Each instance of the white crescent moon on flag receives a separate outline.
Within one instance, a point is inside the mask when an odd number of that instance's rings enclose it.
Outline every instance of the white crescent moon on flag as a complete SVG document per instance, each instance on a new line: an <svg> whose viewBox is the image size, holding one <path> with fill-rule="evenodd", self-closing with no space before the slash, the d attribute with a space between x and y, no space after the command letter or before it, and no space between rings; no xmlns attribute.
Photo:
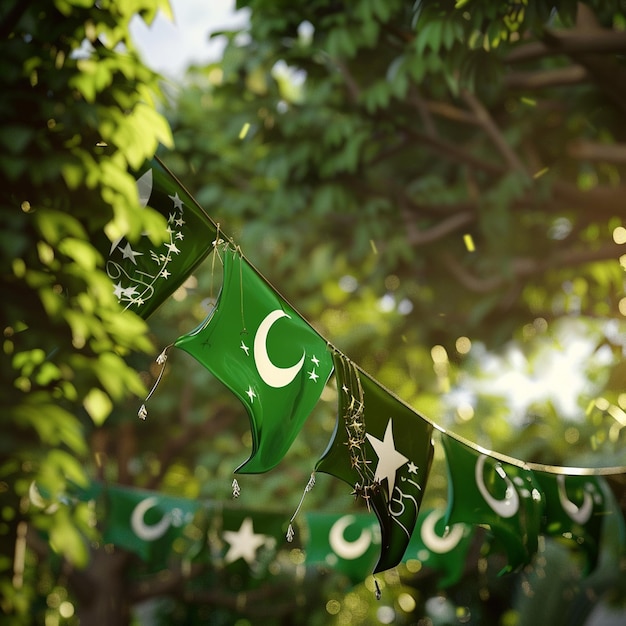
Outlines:
<svg viewBox="0 0 626 626"><path fill-rule="evenodd" d="M571 501L567 494L565 486L565 475L557 475L557 482L559 498L562 508L571 519L575 522L582 525L586 524L590 519L593 509L593 497L589 491L585 489L583 502L580 507Z"/></svg>
<svg viewBox="0 0 626 626"><path fill-rule="evenodd" d="M345 538L345 529L355 521L354 515L345 515L337 520L333 525L329 533L329 543L335 554L341 558L348 560L353 560L358 558L364 554L372 543L372 536L368 529L362 529L361 533L357 539L353 541L347 541Z"/></svg>
<svg viewBox="0 0 626 626"><path fill-rule="evenodd" d="M440 536L437 532L435 528L436 523L443 517L444 511L433 510L423 521L420 532L421 539L426 547L432 552L439 554L444 554L449 552L457 546L463 536L463 528L459 525L454 525L445 537Z"/></svg>
<svg viewBox="0 0 626 626"><path fill-rule="evenodd" d="M171 520L169 514L165 514L159 522L153 525L147 525L144 518L147 511L158 503L158 497L152 496L143 500L136 505L131 516L131 526L136 536L145 541L154 541L164 535L170 527Z"/></svg>
<svg viewBox="0 0 626 626"><path fill-rule="evenodd" d="M480 455L475 466L475 480L479 490L484 499L495 513L502 517L507 518L513 517L519 511L519 496L511 480L504 474L502 477L506 484L505 498L500 500L491 495L484 482L483 474L486 455Z"/></svg>
<svg viewBox="0 0 626 626"><path fill-rule="evenodd" d="M272 362L267 353L267 339L270 329L277 320L285 317L290 318L290 316L281 309L276 309L269 313L260 324L254 338L254 361L260 376L265 383L270 386L276 388L281 388L287 386L292 382L303 366L306 354L303 352L301 359L293 366L284 368L278 367Z"/></svg>

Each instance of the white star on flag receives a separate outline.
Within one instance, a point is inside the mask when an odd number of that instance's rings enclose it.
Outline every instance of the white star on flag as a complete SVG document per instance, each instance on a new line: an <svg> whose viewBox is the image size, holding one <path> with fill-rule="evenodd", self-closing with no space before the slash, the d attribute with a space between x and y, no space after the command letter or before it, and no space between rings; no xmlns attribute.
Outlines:
<svg viewBox="0 0 626 626"><path fill-rule="evenodd" d="M246 354L248 357L249 355L249 347L242 341L240 347Z"/></svg>
<svg viewBox="0 0 626 626"><path fill-rule="evenodd" d="M378 461L375 472L374 480L380 482L384 479L387 479L388 485L389 498L392 498L395 485L396 471L410 460L396 450L393 437L392 420L390 417L385 431L384 438L382 441L368 433L366 435L375 452L378 457Z"/></svg>
<svg viewBox="0 0 626 626"><path fill-rule="evenodd" d="M124 293L124 289L121 284L120 282L119 282L114 285L114 295L119 299L117 300L121 299Z"/></svg>
<svg viewBox="0 0 626 626"><path fill-rule="evenodd" d="M231 546L223 559L228 564L242 558L251 566L256 560L256 551L266 543L266 536L261 534L255 534L251 517L246 517L243 521L238 531L223 531L223 539Z"/></svg>
<svg viewBox="0 0 626 626"><path fill-rule="evenodd" d="M174 243L166 243L165 245L170 253L173 252L177 254L181 253L180 252L180 251Z"/></svg>
<svg viewBox="0 0 626 626"><path fill-rule="evenodd" d="M313 371L308 372L308 378L313 381L316 382L319 377L319 375L314 371L316 370L311 370Z"/></svg>
<svg viewBox="0 0 626 626"><path fill-rule="evenodd" d="M183 207L183 203L176 192L174 196L168 195L168 196L173 202L175 208L182 211Z"/></svg>
<svg viewBox="0 0 626 626"><path fill-rule="evenodd" d="M251 404L253 401L254 397L256 397L256 394L250 385L248 389L245 393L249 396Z"/></svg>
<svg viewBox="0 0 626 626"><path fill-rule="evenodd" d="M122 253L124 259L130 259L132 263L136 265L137 263L135 259L136 256L142 256L144 253L137 252L132 249L131 245L127 242L125 248L119 247L118 248Z"/></svg>
<svg viewBox="0 0 626 626"><path fill-rule="evenodd" d="M320 362L315 355L311 358L311 360L317 368L318 365L319 367Z"/></svg>

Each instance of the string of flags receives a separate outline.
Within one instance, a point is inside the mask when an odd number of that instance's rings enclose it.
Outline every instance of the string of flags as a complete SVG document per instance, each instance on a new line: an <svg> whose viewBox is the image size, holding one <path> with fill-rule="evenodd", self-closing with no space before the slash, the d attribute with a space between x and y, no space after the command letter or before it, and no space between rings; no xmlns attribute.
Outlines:
<svg viewBox="0 0 626 626"><path fill-rule="evenodd" d="M626 467L576 468L529 463L485 449L448 432L398 398L322 337L246 259L239 247L224 234L157 157L140 174L137 183L141 207L150 206L167 217L166 241L156 249L146 237L132 245L123 238L111 243L106 268L121 304L147 319L211 252L224 271L221 290L205 320L194 330L177 338L172 346L190 354L237 396L248 412L253 445L249 459L236 469L236 473L263 473L275 467L284 456L314 408L331 376L335 375L339 397L337 421L331 441L314 468L349 483L354 496L362 500L378 519L379 553L373 572L381 572L398 565L409 551L420 524L420 509L434 453L433 433L438 432L447 458L449 493L447 510L437 519L438 528L454 529L482 525L489 527L496 549L505 550L509 572L529 563L537 551L539 534L570 538L586 551L591 568L596 562L602 520L607 516L609 498L601 477L626 473ZM167 356L166 349L157 360L164 367ZM143 404L138 415L145 420L148 411ZM238 496L241 489L235 479L232 494ZM239 528L251 533L251 520ZM293 540L292 523L286 534ZM375 536L371 529L360 536ZM305 492L314 484L314 473Z"/></svg>
<svg viewBox="0 0 626 626"><path fill-rule="evenodd" d="M102 524L102 541L138 555L148 573L165 569L171 560L197 564L209 564L214 568L230 573L258 578L268 575L282 550L287 549L284 541L285 515L283 511L250 509L226 502L191 499L138 488L94 482L87 489L75 490L76 499L94 501L103 509ZM371 571L379 560L383 539L377 518L366 512L335 513L307 511L298 523L300 541L297 547L303 555L305 565L334 571L345 576L353 586L364 581L364 572ZM476 526L470 523L456 522L447 527L445 508L430 508L419 511L412 534L399 561L416 571L424 567L438 573L440 588L447 588L459 582L466 571L466 561L473 542L477 539ZM600 537L600 525L597 516L591 524L577 525L578 531L589 533L582 547L590 570L595 566ZM554 518L557 525L547 536L563 538L565 528L575 528L571 520L562 527L562 517L557 514ZM607 499L603 500L604 512L613 512L615 507L600 477L594 484ZM578 545L578 537L571 537L572 545ZM621 528L622 536L626 530L622 519ZM493 535L486 540L499 541Z"/></svg>

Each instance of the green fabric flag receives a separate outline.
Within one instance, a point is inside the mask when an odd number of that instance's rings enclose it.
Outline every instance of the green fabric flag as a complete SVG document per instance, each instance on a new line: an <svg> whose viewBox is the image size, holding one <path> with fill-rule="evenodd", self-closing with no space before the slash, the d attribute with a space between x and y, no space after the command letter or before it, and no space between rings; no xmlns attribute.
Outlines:
<svg viewBox="0 0 626 626"><path fill-rule="evenodd" d="M287 302L282 299L242 256L239 251L227 248L223 250L224 275L222 288L214 309L198 328L176 340L174 345L192 355L230 389L234 392L246 407L249 414L253 445L251 457L235 471L242 473L262 473L275 467L284 456L317 402L332 372L333 364L326 342Z"/></svg>
<svg viewBox="0 0 626 626"><path fill-rule="evenodd" d="M502 545L508 556L508 567L503 571L509 571L529 563L538 548L538 540L545 503L545 499L538 484L530 470L499 461L486 454L482 454L444 434L442 440L446 454L449 484L448 508L446 515L446 525L460 523L488 525L497 541Z"/></svg>
<svg viewBox="0 0 626 626"><path fill-rule="evenodd" d="M446 532L445 509L430 509L419 513L417 524L404 557L403 561L416 560L423 565L440 573L439 586L445 588L455 584L461 579L465 567L465 563L472 541L473 529L471 525L460 523L454 524Z"/></svg>
<svg viewBox="0 0 626 626"><path fill-rule="evenodd" d="M232 589L239 585L245 587L249 586L251 580L266 581L272 564L276 560L279 550L287 545L285 533L287 523L285 514L275 512L246 510L235 507L223 507L220 515L215 515L213 526L209 533L209 542L211 550L211 562L221 567L225 575L231 577L229 585Z"/></svg>
<svg viewBox="0 0 626 626"><path fill-rule="evenodd" d="M213 248L212 242L217 238L217 229L210 218L159 160L155 159L148 163L137 179L137 187L139 195L139 211L148 205L163 215L167 221L164 244L154 246L146 235L131 244L124 236L112 242L107 241L101 247L106 259L106 271L113 284L114 293L125 308L132 310L145 319L153 313L187 278Z"/></svg>
<svg viewBox="0 0 626 626"><path fill-rule="evenodd" d="M415 525L433 455L432 426L417 413L393 396L341 354L334 353L339 399L339 413L333 437L323 456L316 465L317 470L336 476L353 486L355 495L362 497L377 515L381 528L381 555L373 573L391 569L400 562L407 547Z"/></svg>
<svg viewBox="0 0 626 626"><path fill-rule="evenodd" d="M304 517L308 530L308 538L305 549L306 563L323 565L346 576L352 584L361 583L374 567L380 554L380 526L376 517L366 513L353 513L342 515L331 513L307 512Z"/></svg>
<svg viewBox="0 0 626 626"><path fill-rule="evenodd" d="M597 564L603 520L608 513L609 505L608 501L609 495L608 487L602 478L594 476L569 476L536 471L534 475L546 498L545 516L542 525L542 533L563 540L573 547L581 548L587 556L587 571L591 571Z"/></svg>
<svg viewBox="0 0 626 626"><path fill-rule="evenodd" d="M202 507L195 501L185 498L174 497L151 491L119 486L102 487L101 494L106 500L107 510L103 531L103 538L106 543L111 543L136 554L145 562L160 567L165 567L168 558L172 553L174 541L183 535L185 526L191 522L196 514Z"/></svg>

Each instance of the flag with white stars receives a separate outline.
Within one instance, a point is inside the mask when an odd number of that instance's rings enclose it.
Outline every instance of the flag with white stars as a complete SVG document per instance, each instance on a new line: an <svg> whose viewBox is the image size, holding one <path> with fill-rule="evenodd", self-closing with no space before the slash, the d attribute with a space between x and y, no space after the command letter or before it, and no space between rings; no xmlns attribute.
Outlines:
<svg viewBox="0 0 626 626"><path fill-rule="evenodd" d="M531 469L503 462L469 447L457 440L444 434L442 440L446 455L448 471L448 507L446 515L446 524L463 523L488 526L495 540L494 548L504 548L508 558L508 564L504 572L514 570L529 563L537 550L541 521L545 505L545 497Z"/></svg>
<svg viewBox="0 0 626 626"><path fill-rule="evenodd" d="M223 284L215 307L198 328L178 338L174 345L192 355L241 400L249 414L253 448L250 458L236 470L241 473L263 473L277 465L290 447L318 400L333 370L333 362L325 340L284 300L273 289L242 256L240 251L225 247L221 252L223 263Z"/></svg>
<svg viewBox="0 0 626 626"><path fill-rule="evenodd" d="M145 319L159 307L188 277L213 248L211 243L216 239L217 229L211 219L197 204L183 187L159 160L155 159L148 163L137 179L137 189L139 197L138 211L148 206L162 214L167 223L163 233L164 242L155 246L146 235L132 242L123 237L105 244L106 271L113 284L113 292L124 307L132 310Z"/></svg>
<svg viewBox="0 0 626 626"><path fill-rule="evenodd" d="M611 515L615 515L612 495L604 478L597 476L573 476L536 471L534 475L545 496L545 514L542 520L542 533L555 538L584 553L587 559L586 568L588 572L594 569L598 560L601 533L604 521Z"/></svg>
<svg viewBox="0 0 626 626"><path fill-rule="evenodd" d="M374 573L389 569L397 565L402 559L415 526L433 456L432 425L363 372L343 355L335 352L334 357L339 399L339 413L334 435L325 453L316 466L317 470L336 476L351 485L355 496L364 500L368 508L376 513L381 527L381 551Z"/></svg>

